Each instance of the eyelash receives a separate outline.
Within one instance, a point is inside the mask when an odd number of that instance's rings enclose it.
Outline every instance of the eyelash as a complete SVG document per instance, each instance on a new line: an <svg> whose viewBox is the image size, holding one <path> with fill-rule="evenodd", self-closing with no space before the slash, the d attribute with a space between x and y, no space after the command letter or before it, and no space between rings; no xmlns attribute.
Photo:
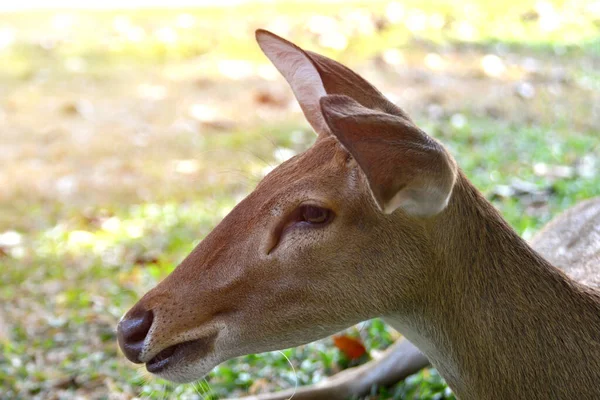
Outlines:
<svg viewBox="0 0 600 400"><path fill-rule="evenodd" d="M327 224L332 220L333 216L333 212L330 210L322 207L310 205L304 205L299 207L297 211L298 215L296 222L304 222L313 226L323 226Z"/></svg>

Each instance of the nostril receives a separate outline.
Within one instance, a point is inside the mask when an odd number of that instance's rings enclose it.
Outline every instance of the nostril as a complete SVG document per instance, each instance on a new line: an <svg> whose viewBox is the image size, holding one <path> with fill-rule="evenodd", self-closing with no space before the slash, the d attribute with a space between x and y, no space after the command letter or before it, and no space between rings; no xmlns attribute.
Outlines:
<svg viewBox="0 0 600 400"><path fill-rule="evenodd" d="M139 356L142 350L143 343L153 323L154 315L151 310L134 310L120 322L117 330L118 341L120 346L127 358L133 362L140 363Z"/></svg>
<svg viewBox="0 0 600 400"><path fill-rule="evenodd" d="M132 342L143 341L147 335L149 331L153 321L154 316L152 310L142 311L141 315L133 315L126 319L121 322L124 338L128 341Z"/></svg>

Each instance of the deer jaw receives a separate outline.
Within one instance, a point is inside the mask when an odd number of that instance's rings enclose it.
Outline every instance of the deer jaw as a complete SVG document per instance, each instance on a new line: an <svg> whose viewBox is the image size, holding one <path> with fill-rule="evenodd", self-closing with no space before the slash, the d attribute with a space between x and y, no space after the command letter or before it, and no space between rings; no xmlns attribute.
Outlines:
<svg viewBox="0 0 600 400"><path fill-rule="evenodd" d="M287 161L270 173L247 198L234 209L163 282L145 295L129 313L134 314L140 309L153 311L153 323L144 341L139 361L147 363L150 371L178 383L199 379L221 362L237 356L296 346L322 338L361 321L397 310L398 304L411 305L425 287L423 262L429 257L425 233L416 226L417 220L403 214L386 215L380 212L356 163L334 137L323 137L307 152ZM316 204L332 210L336 217L325 227L295 226L282 230L277 228L300 204ZM182 354L164 368L154 368L156 356L175 345ZM401 247L398 241L399 234L403 238Z"/></svg>

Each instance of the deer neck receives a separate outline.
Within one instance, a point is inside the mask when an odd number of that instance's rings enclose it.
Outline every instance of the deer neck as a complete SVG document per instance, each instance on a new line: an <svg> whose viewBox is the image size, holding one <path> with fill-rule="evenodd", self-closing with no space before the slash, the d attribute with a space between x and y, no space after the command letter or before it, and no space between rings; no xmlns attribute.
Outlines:
<svg viewBox="0 0 600 400"><path fill-rule="evenodd" d="M408 313L404 310L385 318L423 351L461 399L480 398L508 398L515 393L533 393L538 396L548 390L550 380L568 376L575 382L587 373L590 365L583 362L591 356L600 368L600 301L597 294L573 281L545 260L527 245L461 173L449 206L443 214L425 223L437 258L430 266L427 290L415 309Z"/></svg>

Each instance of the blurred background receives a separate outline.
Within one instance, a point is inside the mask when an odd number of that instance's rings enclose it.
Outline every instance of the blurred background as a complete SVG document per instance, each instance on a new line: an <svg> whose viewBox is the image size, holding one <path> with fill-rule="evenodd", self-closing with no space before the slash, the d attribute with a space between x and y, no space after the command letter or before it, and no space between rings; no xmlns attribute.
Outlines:
<svg viewBox="0 0 600 400"><path fill-rule="evenodd" d="M340 337L276 353L247 356L221 365L203 382L177 387L148 376L142 369L127 362L117 349L115 327L120 316L163 277L278 163L307 148L315 139L289 89L254 43L254 30L262 27L351 66L412 115L424 130L444 142L470 178L502 212L517 231L528 239L548 219L579 200L600 195L600 1L471 0L339 1L213 1L107 0L87 6L84 1L22 1L0 5L0 399L218 399L314 383L344 368L362 363L400 336L377 319L350 329ZM453 397L434 370L426 370L391 388L374 388L370 399L440 399Z"/></svg>

